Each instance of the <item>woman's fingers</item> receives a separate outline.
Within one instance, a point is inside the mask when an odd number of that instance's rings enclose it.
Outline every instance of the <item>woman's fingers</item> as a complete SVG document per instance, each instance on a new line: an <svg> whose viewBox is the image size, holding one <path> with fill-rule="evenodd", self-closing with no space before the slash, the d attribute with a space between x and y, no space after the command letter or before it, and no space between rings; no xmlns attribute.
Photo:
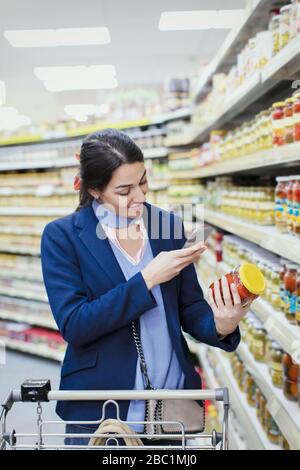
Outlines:
<svg viewBox="0 0 300 470"><path fill-rule="evenodd" d="M210 287L208 290L208 301L210 305L213 308L211 309L215 309L217 308L213 294L212 290Z"/></svg>
<svg viewBox="0 0 300 470"><path fill-rule="evenodd" d="M227 279L224 275L221 280L222 286L223 295L224 303L226 306L231 307L232 305L232 301L229 287Z"/></svg>
<svg viewBox="0 0 300 470"><path fill-rule="evenodd" d="M214 282L214 290L215 302L218 308L220 308L224 307L224 303L221 296L219 280L218 280Z"/></svg>
<svg viewBox="0 0 300 470"><path fill-rule="evenodd" d="M234 305L241 305L241 299L237 289L237 287L233 282L230 287L231 287L232 297L233 295L233 301Z"/></svg>
<svg viewBox="0 0 300 470"><path fill-rule="evenodd" d="M201 242L198 243L188 248L183 248L178 250L174 250L175 256L179 258L182 258L195 254L195 253L200 251L201 252L205 251L207 248L207 246Z"/></svg>

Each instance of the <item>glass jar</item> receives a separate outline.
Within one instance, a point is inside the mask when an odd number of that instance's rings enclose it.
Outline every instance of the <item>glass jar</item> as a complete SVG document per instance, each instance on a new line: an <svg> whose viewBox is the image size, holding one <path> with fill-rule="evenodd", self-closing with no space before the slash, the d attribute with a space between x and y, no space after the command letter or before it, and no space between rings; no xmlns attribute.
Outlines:
<svg viewBox="0 0 300 470"><path fill-rule="evenodd" d="M278 388L282 388L283 386L283 376L282 357L283 359L284 352L280 346L277 342L273 341L271 347L270 353L271 357L270 372L273 385Z"/></svg>
<svg viewBox="0 0 300 470"><path fill-rule="evenodd" d="M297 294L297 270L298 266L294 264L287 264L287 270L284 276L285 299L284 308L284 312L287 319L292 323L296 323L296 316Z"/></svg>
<svg viewBox="0 0 300 470"><path fill-rule="evenodd" d="M290 39L290 18L291 14L292 6L290 3L289 5L285 5L280 9L279 28L279 48L280 50L285 47L288 43Z"/></svg>
<svg viewBox="0 0 300 470"><path fill-rule="evenodd" d="M266 418L266 407L267 403L266 399L262 393L261 394L259 400L259 415L260 421L265 431L266 431L267 427Z"/></svg>
<svg viewBox="0 0 300 470"><path fill-rule="evenodd" d="M274 444L279 444L280 442L281 434L280 430L277 425L272 416L268 410L266 406L265 409L265 417L264 417L268 439Z"/></svg>
<svg viewBox="0 0 300 470"><path fill-rule="evenodd" d="M271 277L271 304L275 309L279 309L281 308L280 287L281 283L279 275L280 271L280 266L278 265L273 265L273 267Z"/></svg>
<svg viewBox="0 0 300 470"><path fill-rule="evenodd" d="M256 388L257 388L254 380L252 376L247 372L245 375L245 385L246 383L245 390L247 398L247 401L250 406L255 407Z"/></svg>
<svg viewBox="0 0 300 470"><path fill-rule="evenodd" d="M288 231L287 224L286 212L287 196L287 187L288 177L277 177L276 180L277 184L275 190L275 224L278 231L282 233L286 233Z"/></svg>
<svg viewBox="0 0 300 470"><path fill-rule="evenodd" d="M256 323L255 325L254 323L253 338L253 354L255 359L260 362L264 362L265 358L266 348L266 331L260 323Z"/></svg>
<svg viewBox="0 0 300 470"><path fill-rule="evenodd" d="M294 140L293 127L293 104L294 100L293 98L289 98L285 101L284 114L284 143L287 144L292 143Z"/></svg>
<svg viewBox="0 0 300 470"><path fill-rule="evenodd" d="M293 234L298 238L300 238L300 176L295 176L294 179L292 189L293 197L292 195L293 203Z"/></svg>
<svg viewBox="0 0 300 470"><path fill-rule="evenodd" d="M225 275L228 285L235 284L241 299L241 302L243 306L250 304L254 300L260 296L263 292L265 288L265 279L262 273L259 268L255 265L251 263L246 262L237 267L232 271ZM219 279L219 286L222 299L224 300L223 296L222 285L221 279ZM212 290L213 298L215 298L214 289L214 282L209 286ZM229 287L232 303L233 299L230 287Z"/></svg>
<svg viewBox="0 0 300 470"><path fill-rule="evenodd" d="M285 211L287 223L287 231L288 233L293 234L293 216L294 206L293 199L294 193L293 195L294 181L294 177L290 176L287 181L286 189L287 193L286 202L286 206Z"/></svg>
<svg viewBox="0 0 300 470"><path fill-rule="evenodd" d="M292 6L290 18L290 37L293 38L299 34L300 34L300 1L298 0L292 0Z"/></svg>
<svg viewBox="0 0 300 470"><path fill-rule="evenodd" d="M298 268L297 271L297 278L296 285L297 295L296 312L296 322L299 327L300 325L300 268Z"/></svg>
<svg viewBox="0 0 300 470"><path fill-rule="evenodd" d="M269 28L272 33L273 43L273 56L277 54L279 51L279 29L280 19L280 15L276 15L272 17Z"/></svg>
<svg viewBox="0 0 300 470"><path fill-rule="evenodd" d="M294 95L293 110L293 136L294 142L300 142L300 94L299 92Z"/></svg>
<svg viewBox="0 0 300 470"><path fill-rule="evenodd" d="M290 450L290 446L286 438L282 435L280 442L280 447L281 445L282 450Z"/></svg>
<svg viewBox="0 0 300 470"><path fill-rule="evenodd" d="M276 146L280 146L284 145L284 112L285 102L277 102L272 105L272 137L273 145Z"/></svg>
<svg viewBox="0 0 300 470"><path fill-rule="evenodd" d="M283 372L283 391L286 398L291 401L297 401L298 397L298 385L297 381L298 377L298 364L294 363L292 357L287 353L285 353L282 358Z"/></svg>

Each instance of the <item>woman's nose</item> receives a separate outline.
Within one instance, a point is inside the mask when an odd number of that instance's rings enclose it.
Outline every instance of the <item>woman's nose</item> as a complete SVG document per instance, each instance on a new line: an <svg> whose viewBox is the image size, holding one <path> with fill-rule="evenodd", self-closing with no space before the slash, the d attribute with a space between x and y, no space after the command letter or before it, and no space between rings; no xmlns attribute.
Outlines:
<svg viewBox="0 0 300 470"><path fill-rule="evenodd" d="M140 186L137 186L134 190L133 198L138 202L142 202L141 203L145 202L145 193Z"/></svg>

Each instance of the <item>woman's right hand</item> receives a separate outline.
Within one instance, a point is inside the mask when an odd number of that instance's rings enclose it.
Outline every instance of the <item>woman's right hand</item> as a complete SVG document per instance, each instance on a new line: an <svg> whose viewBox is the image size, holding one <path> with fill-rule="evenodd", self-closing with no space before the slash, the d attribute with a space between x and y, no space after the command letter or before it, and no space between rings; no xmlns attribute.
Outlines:
<svg viewBox="0 0 300 470"><path fill-rule="evenodd" d="M153 288L154 286L168 281L180 273L182 269L183 269L190 264L198 261L201 255L208 247L201 242L200 242L190 247L168 251L163 251L158 254L141 272L144 278L146 284L149 290Z"/></svg>

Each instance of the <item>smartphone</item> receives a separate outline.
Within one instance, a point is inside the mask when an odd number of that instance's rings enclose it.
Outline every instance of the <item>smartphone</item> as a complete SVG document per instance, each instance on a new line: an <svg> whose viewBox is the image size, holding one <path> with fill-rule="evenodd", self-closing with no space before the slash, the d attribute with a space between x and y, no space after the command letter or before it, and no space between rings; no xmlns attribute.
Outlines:
<svg viewBox="0 0 300 470"><path fill-rule="evenodd" d="M187 239L183 247L183 248L187 248L192 246L198 243L199 242L205 242L210 234L213 230L213 227L210 226L205 224L204 227L193 230L191 234Z"/></svg>

